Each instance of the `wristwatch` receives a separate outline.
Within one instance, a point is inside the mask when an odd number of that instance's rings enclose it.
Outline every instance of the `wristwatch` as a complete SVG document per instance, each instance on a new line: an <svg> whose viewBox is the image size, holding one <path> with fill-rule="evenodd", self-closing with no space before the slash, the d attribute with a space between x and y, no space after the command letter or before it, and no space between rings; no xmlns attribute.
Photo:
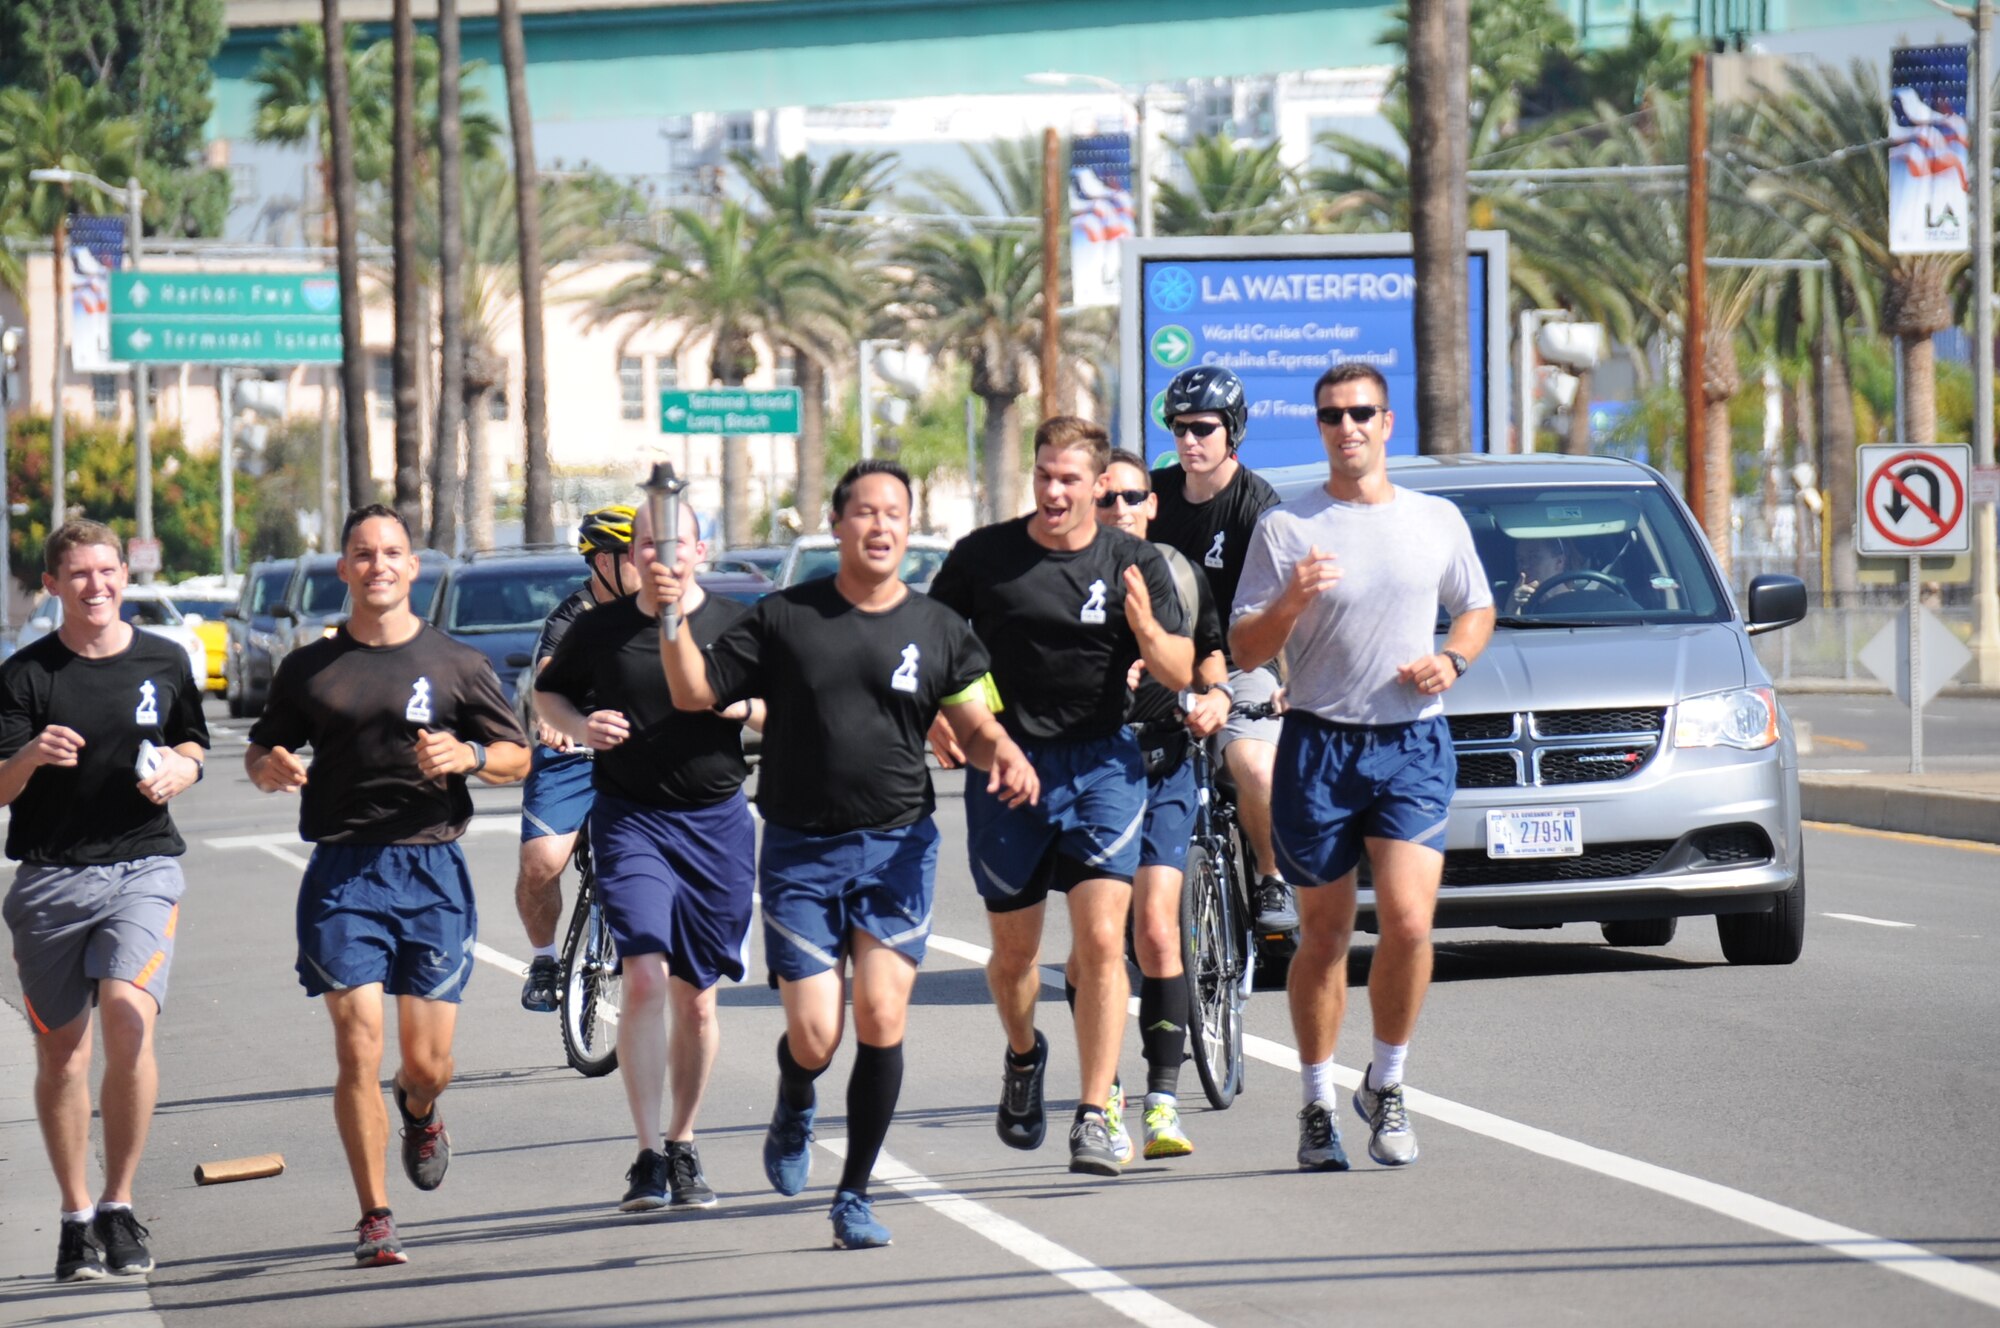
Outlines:
<svg viewBox="0 0 2000 1328"><path fill-rule="evenodd" d="M1226 683L1208 684L1206 692L1221 692L1233 705L1234 699L1233 687Z"/></svg>
<svg viewBox="0 0 2000 1328"><path fill-rule="evenodd" d="M466 744L472 751L474 759L474 764L470 773L477 773L484 770L487 764L487 752L484 744L476 741L470 741Z"/></svg>
<svg viewBox="0 0 2000 1328"><path fill-rule="evenodd" d="M1440 652L1453 666L1457 676L1463 676L1470 664L1465 656L1454 650L1446 649Z"/></svg>

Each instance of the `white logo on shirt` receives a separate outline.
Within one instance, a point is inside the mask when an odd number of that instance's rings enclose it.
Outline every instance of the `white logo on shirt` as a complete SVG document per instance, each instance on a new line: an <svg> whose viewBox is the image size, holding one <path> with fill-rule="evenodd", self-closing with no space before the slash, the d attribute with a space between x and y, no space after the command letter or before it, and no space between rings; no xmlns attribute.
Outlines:
<svg viewBox="0 0 2000 1328"><path fill-rule="evenodd" d="M135 723L143 725L155 725L159 723L155 684L150 680L144 680L139 687L140 700L135 712Z"/></svg>
<svg viewBox="0 0 2000 1328"><path fill-rule="evenodd" d="M901 653L902 664L892 673L891 684L892 689L908 693L916 693L918 684L918 663L920 656L919 647L914 643L909 643Z"/></svg>
<svg viewBox="0 0 2000 1328"><path fill-rule="evenodd" d="M1212 568L1221 568L1225 567L1223 553L1226 531L1218 530L1212 544L1203 557L1204 566Z"/></svg>
<svg viewBox="0 0 2000 1328"><path fill-rule="evenodd" d="M1081 607L1080 621L1085 624L1102 624L1106 621L1105 602L1107 586L1101 578L1092 582L1089 588L1089 596Z"/></svg>
<svg viewBox="0 0 2000 1328"><path fill-rule="evenodd" d="M414 682L412 694L406 706L405 717L407 721L419 724L428 724L432 721L433 713L431 701L431 685L426 677L421 676Z"/></svg>

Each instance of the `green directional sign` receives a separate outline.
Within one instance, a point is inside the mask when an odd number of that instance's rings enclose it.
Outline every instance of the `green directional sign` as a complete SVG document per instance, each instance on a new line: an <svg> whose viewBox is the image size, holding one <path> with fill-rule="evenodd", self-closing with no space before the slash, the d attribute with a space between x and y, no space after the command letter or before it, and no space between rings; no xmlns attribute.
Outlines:
<svg viewBox="0 0 2000 1328"><path fill-rule="evenodd" d="M1150 342L1151 353L1159 364L1170 369L1177 369L1187 364L1192 358L1194 350L1194 339L1184 326L1168 325L1160 328L1151 335Z"/></svg>
<svg viewBox="0 0 2000 1328"><path fill-rule="evenodd" d="M795 435L800 431L801 393L795 386L769 389L733 388L661 391L661 431L666 434Z"/></svg>
<svg viewBox="0 0 2000 1328"><path fill-rule="evenodd" d="M338 280L334 273L176 273L141 271L111 274L111 350L116 360L141 363L268 364L340 362L342 345Z"/></svg>

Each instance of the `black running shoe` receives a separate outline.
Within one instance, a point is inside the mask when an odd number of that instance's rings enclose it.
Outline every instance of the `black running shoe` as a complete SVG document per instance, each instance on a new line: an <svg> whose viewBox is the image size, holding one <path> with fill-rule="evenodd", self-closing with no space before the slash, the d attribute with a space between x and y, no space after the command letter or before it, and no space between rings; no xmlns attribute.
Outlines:
<svg viewBox="0 0 2000 1328"><path fill-rule="evenodd" d="M1048 1056L1048 1047L1045 1036L1037 1031L1033 1065L1024 1068L1017 1066L1010 1050L1004 1057L1003 1095L996 1116L996 1128L1001 1141L1010 1147L1022 1150L1034 1150L1042 1144L1046 1133L1043 1086Z"/></svg>
<svg viewBox="0 0 2000 1328"><path fill-rule="evenodd" d="M1117 1178L1122 1172L1122 1160L1113 1147L1104 1114L1092 1111L1073 1124L1070 1134L1071 1157L1069 1167L1070 1172Z"/></svg>
<svg viewBox="0 0 2000 1328"><path fill-rule="evenodd" d="M716 1207L717 1197L704 1178L697 1149L692 1143L668 1140L665 1144L665 1159L673 1210Z"/></svg>
<svg viewBox="0 0 2000 1328"><path fill-rule="evenodd" d="M1254 928L1260 932L1289 932L1298 929L1299 920L1293 888L1277 876L1264 876L1253 891L1255 909Z"/></svg>
<svg viewBox="0 0 2000 1328"><path fill-rule="evenodd" d="M542 1013L553 1013L559 1008L560 968L556 957L537 955L532 958L521 995L521 1004L526 1010Z"/></svg>
<svg viewBox="0 0 2000 1328"><path fill-rule="evenodd" d="M99 1207L92 1225L96 1236L104 1251L104 1266L115 1276L141 1276L153 1270L154 1262L147 1243L150 1233L136 1218L129 1208L107 1209Z"/></svg>
<svg viewBox="0 0 2000 1328"><path fill-rule="evenodd" d="M397 1107L403 1118L401 1155L405 1171L412 1184L420 1190L433 1191L441 1186L450 1162L451 1150L450 1139L435 1102L428 1116L418 1119L408 1111L406 1093L398 1082L394 1087Z"/></svg>
<svg viewBox="0 0 2000 1328"><path fill-rule="evenodd" d="M107 1274L102 1249L91 1222L63 1220L60 1225L59 1247L55 1273L56 1281L71 1282L103 1279Z"/></svg>
<svg viewBox="0 0 2000 1328"><path fill-rule="evenodd" d="M1300 1128L1297 1160L1299 1168L1306 1171L1347 1171L1350 1164L1343 1147L1332 1105L1322 1100L1315 1100L1299 1113Z"/></svg>
<svg viewBox="0 0 2000 1328"><path fill-rule="evenodd" d="M667 1205L668 1166L666 1156L651 1149L642 1149L627 1174L628 1188L620 1204L621 1212L643 1212L659 1210Z"/></svg>
<svg viewBox="0 0 2000 1328"><path fill-rule="evenodd" d="M408 1263L392 1217L387 1211L363 1216L356 1226L357 1243L354 1250L354 1257L358 1266L384 1266Z"/></svg>

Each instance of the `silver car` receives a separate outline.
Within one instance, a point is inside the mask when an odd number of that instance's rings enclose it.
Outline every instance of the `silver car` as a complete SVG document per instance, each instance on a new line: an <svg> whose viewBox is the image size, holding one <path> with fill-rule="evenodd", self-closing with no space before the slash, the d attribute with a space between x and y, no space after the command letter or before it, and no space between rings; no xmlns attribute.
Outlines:
<svg viewBox="0 0 2000 1328"><path fill-rule="evenodd" d="M1499 622L1489 648L1445 697L1458 761L1458 791L1450 811L1437 926L1543 927L1594 921L1613 945L1658 946L1671 940L1680 916L1714 915L1725 957L1736 964L1790 963L1800 954L1805 921L1798 764L1792 728L1748 637L1798 622L1806 612L1805 586L1795 577L1761 576L1749 584L1740 613L1686 508L1657 471L1612 457L1460 456L1392 459L1394 483L1451 499L1464 514L1494 593ZM1325 482L1323 465L1262 472L1288 500ZM1363 869L1360 925L1373 929L1373 899Z"/></svg>

